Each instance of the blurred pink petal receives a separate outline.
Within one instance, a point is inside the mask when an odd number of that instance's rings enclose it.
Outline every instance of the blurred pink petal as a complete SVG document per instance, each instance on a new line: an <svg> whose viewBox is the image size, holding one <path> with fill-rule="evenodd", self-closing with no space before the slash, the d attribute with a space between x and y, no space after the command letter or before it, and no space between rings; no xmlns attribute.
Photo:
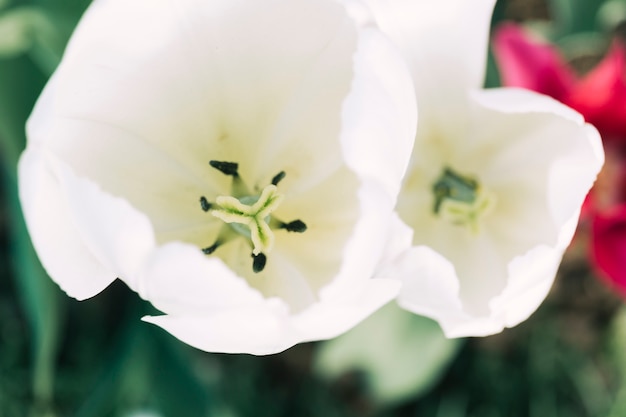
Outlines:
<svg viewBox="0 0 626 417"><path fill-rule="evenodd" d="M591 248L596 267L601 271L603 277L617 290L626 298L626 204L621 204L614 207L610 210L594 217L592 228L592 243Z"/></svg>
<svg viewBox="0 0 626 417"><path fill-rule="evenodd" d="M513 23L504 23L496 29L493 43L494 55L500 71L503 86L523 87L550 96L562 102L573 87L576 81L573 71L568 67L555 47L541 42L532 38L524 29Z"/></svg>
<svg viewBox="0 0 626 417"><path fill-rule="evenodd" d="M609 52L599 64L574 87L565 102L584 115L587 121L595 125L601 133L605 141L618 138L622 141L626 140L626 45L615 40Z"/></svg>

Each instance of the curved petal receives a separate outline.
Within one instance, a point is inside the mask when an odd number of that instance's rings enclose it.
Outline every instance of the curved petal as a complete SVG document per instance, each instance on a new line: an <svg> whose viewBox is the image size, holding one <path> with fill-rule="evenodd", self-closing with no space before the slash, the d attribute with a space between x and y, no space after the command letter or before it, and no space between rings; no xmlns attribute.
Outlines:
<svg viewBox="0 0 626 417"><path fill-rule="evenodd" d="M538 160L539 156L551 159L547 187L547 197L553 218L559 230L579 211L584 199L595 180L604 163L604 151L599 133L593 126L584 123L582 116L564 105L545 96L528 91L508 88L478 91L472 97L487 109L491 109L499 113L533 118L524 121L541 135L530 131L517 133L526 134L527 140L534 145L534 154L526 154L534 161ZM502 162L494 169L493 176L500 176L511 171L512 165L502 157ZM524 154L517 153L514 157L522 162Z"/></svg>
<svg viewBox="0 0 626 417"><path fill-rule="evenodd" d="M179 243L172 243L157 249L145 262L139 293L157 308L169 314L165 316L145 317L144 320L160 326L184 342L202 350L216 352L266 354L280 352L299 341L288 324L288 308L278 299L265 300L259 292L253 289L241 278L237 276L218 258L207 258L193 246Z"/></svg>
<svg viewBox="0 0 626 417"><path fill-rule="evenodd" d="M398 299L400 306L412 312L426 316L438 321L447 337L485 336L497 333L508 327L513 327L526 319L536 310L547 294L551 286L563 251L541 245L511 264L508 285L502 293L492 298L488 305L489 309L486 314L473 314L466 309L461 302L455 268L446 258L426 247L417 247L406 253L402 262L406 269L403 273L408 277L403 283L403 290Z"/></svg>
<svg viewBox="0 0 626 417"><path fill-rule="evenodd" d="M267 355L281 352L298 343L298 339L289 334L290 329L270 311L259 309L235 309L233 310L220 310L213 315L193 316L178 316L168 315L143 317L142 320L159 326L180 340L198 349L209 352L230 353L245 353L257 355Z"/></svg>
<svg viewBox="0 0 626 417"><path fill-rule="evenodd" d="M398 291L398 283L373 283L370 279L381 258L388 243L403 246L403 233L389 234L393 210L402 177L406 169L412 148L417 116L415 98L411 92L411 80L407 70L392 44L374 30L366 29L360 32L359 44L354 60L354 78L350 92L343 104L341 140L343 152L347 165L357 173L362 182L358 193L359 199L357 222L343 253L343 263L337 277L320 291L321 304L312 311L335 311L341 303L349 305L357 294L368 294L366 306L357 309L351 308L353 313L345 315L345 320L333 320L339 328L346 329L363 319L377 308L390 300ZM302 321L312 322L317 313L303 311ZM378 286L387 290L371 292L368 288ZM332 334L337 331L327 330Z"/></svg>
<svg viewBox="0 0 626 417"><path fill-rule="evenodd" d="M146 279L142 281L141 294L158 308L168 313L168 316L144 317L145 321L158 325L190 345L206 351L234 353L270 354L282 351L297 343L334 337L350 328L397 295L399 282L391 280L369 280L362 286L353 288L350 296L317 302L297 315L291 315L286 305L279 299L266 299L258 292L252 289L218 259L208 259L199 253L195 247L172 242L153 253L146 264L144 272Z"/></svg>
<svg viewBox="0 0 626 417"><path fill-rule="evenodd" d="M547 295L553 283L564 252L571 240L578 222L578 213L575 213L570 220L563 227L560 234L558 243L553 247L538 245L525 254L514 259L509 264L509 275L506 287L502 293L492 299L489 305L492 313L492 317L496 317L503 327L512 327L527 319L540 305Z"/></svg>
<svg viewBox="0 0 626 417"><path fill-rule="evenodd" d="M550 45L533 39L524 29L513 23L507 22L498 26L494 33L493 44L494 56L498 65L501 79L505 86L525 88L540 93L548 95L560 101L564 100L569 94L576 82L576 78L572 69L568 67L556 48Z"/></svg>
<svg viewBox="0 0 626 417"><path fill-rule="evenodd" d="M398 295L401 283L397 280L385 279L368 279L363 285L354 287L349 296L322 301L293 318L293 325L301 336L301 341L323 340L335 337L350 329Z"/></svg>
<svg viewBox="0 0 626 417"><path fill-rule="evenodd" d="M26 222L32 242L43 265L49 275L69 296L82 300L92 297L100 292L116 279L115 273L106 268L94 255L85 244L70 215L70 211L61 184L49 164L48 158L42 150L32 147L24 152L19 163L19 186L20 198Z"/></svg>
<svg viewBox="0 0 626 417"><path fill-rule="evenodd" d="M403 308L418 314L426 316L438 321L447 337L482 336L496 333L502 330L502 326L495 320L491 320L487 317L474 317L465 311L459 295L460 288L454 265L438 253L425 246L417 246L406 252L397 263L398 269L394 272L405 277L402 290L398 300L399 305Z"/></svg>
<svg viewBox="0 0 626 417"><path fill-rule="evenodd" d="M112 196L100 189L97 184L88 179L77 177L66 164L55 158L51 164L55 170L68 206L70 216L84 244L95 257L110 271L123 280L133 289L137 288L138 273L147 255L153 250L156 245L153 228L147 216L134 208L124 199Z"/></svg>
<svg viewBox="0 0 626 417"><path fill-rule="evenodd" d="M354 59L354 77L351 91L343 104L341 141L347 164L362 177L379 181L386 187L391 198L395 199L410 158L417 125L417 114L416 99L411 90L412 83L408 69L393 44L373 29L366 29L360 32L359 44Z"/></svg>

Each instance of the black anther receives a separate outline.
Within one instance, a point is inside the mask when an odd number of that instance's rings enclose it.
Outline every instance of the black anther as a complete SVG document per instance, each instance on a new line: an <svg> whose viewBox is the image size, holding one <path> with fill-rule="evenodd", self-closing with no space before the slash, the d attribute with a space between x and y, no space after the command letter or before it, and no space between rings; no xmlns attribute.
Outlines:
<svg viewBox="0 0 626 417"><path fill-rule="evenodd" d="M211 160L209 162L210 166L218 170L224 174L235 177L238 176L238 164L233 162Z"/></svg>
<svg viewBox="0 0 626 417"><path fill-rule="evenodd" d="M282 171L273 177L271 184L276 186L281 181L285 178L286 174L285 171Z"/></svg>
<svg viewBox="0 0 626 417"><path fill-rule="evenodd" d="M218 248L220 244L219 242L215 242L214 244L208 247L202 249L202 251L205 255L209 255L213 253Z"/></svg>
<svg viewBox="0 0 626 417"><path fill-rule="evenodd" d="M307 230L307 226L303 221L299 220L295 220L288 223L282 223L280 227L290 232L302 233L306 231Z"/></svg>
<svg viewBox="0 0 626 417"><path fill-rule="evenodd" d="M201 196L200 199L200 203L201 207L204 212L208 212L211 209L212 205L204 196Z"/></svg>
<svg viewBox="0 0 626 417"><path fill-rule="evenodd" d="M252 267L254 273L258 273L262 271L265 267L267 260L266 254L260 253L257 255L252 254L253 259L253 263Z"/></svg>

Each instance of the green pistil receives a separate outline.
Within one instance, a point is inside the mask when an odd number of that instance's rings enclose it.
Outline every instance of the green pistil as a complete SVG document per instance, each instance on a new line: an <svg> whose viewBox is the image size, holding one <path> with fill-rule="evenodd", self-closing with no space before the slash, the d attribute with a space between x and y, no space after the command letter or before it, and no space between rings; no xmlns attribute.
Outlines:
<svg viewBox="0 0 626 417"><path fill-rule="evenodd" d="M493 208L495 204L495 196L480 186L479 182L472 178L461 175L449 168L445 168L442 174L433 185L432 189L435 199L433 212L440 217L454 224L468 227L476 235L479 231L479 223Z"/></svg>
<svg viewBox="0 0 626 417"><path fill-rule="evenodd" d="M243 237L249 240L253 247L252 255L253 261L252 268L253 272L258 273L264 270L267 262L267 255L273 248L275 239L274 230L282 229L288 232L302 233L307 230L307 225L299 219L288 222L284 222L271 215L285 198L278 192L276 187L286 176L285 172L281 171L272 178L271 184L265 187L259 195L254 195L249 189L241 178L238 171L239 165L234 162L211 160L209 163L211 167L232 178L231 191L230 196L218 196L215 202L210 202L205 196L201 196L199 200L201 209L219 219L225 223L213 244L202 249L203 254L211 255L222 245L237 237Z"/></svg>
<svg viewBox="0 0 626 417"><path fill-rule="evenodd" d="M263 190L257 200L251 204L230 196L218 196L215 203L218 207L210 209L210 213L226 223L231 224L236 230L240 230L235 225L241 225L246 226L249 231L251 240L253 245L253 254L258 255L263 252L268 253L272 249L275 239L274 234L268 223L269 216L280 204L284 198L283 194L278 193L276 185L268 185Z"/></svg>

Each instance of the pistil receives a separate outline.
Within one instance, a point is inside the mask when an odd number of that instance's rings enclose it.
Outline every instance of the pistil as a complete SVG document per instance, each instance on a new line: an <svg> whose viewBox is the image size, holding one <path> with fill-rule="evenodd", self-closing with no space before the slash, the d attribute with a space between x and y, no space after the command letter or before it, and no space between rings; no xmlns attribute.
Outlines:
<svg viewBox="0 0 626 417"><path fill-rule="evenodd" d="M263 190L257 201L252 204L247 204L240 200L231 196L223 196L217 197L216 202L217 208L210 210L210 214L229 224L239 224L247 227L253 246L253 254L258 255L262 252L268 252L272 249L275 238L273 232L268 224L267 219L283 200L284 196L279 194L275 185L268 185Z"/></svg>
<svg viewBox="0 0 626 417"><path fill-rule="evenodd" d="M201 196L199 202L202 210L223 221L227 227L222 228L216 240L212 245L202 249L204 254L211 255L222 245L238 236L248 238L252 246L253 272L257 273L263 271L267 262L267 254L271 252L275 241L274 230L282 229L289 232L302 233L307 230L307 225L299 219L288 222L281 221L271 214L280 206L285 196L278 192L277 186L286 176L285 172L281 171L272 178L271 183L264 188L259 195L252 195L238 174L238 163L210 160L209 165L224 174L232 177L231 195L217 197L214 202L210 202L205 196Z"/></svg>
<svg viewBox="0 0 626 417"><path fill-rule="evenodd" d="M495 195L482 187L478 181L472 177L464 176L446 167L438 179L433 185L432 190L435 198L433 212L437 215L453 224L468 227L473 234L478 234L481 220L492 210L495 205Z"/></svg>

